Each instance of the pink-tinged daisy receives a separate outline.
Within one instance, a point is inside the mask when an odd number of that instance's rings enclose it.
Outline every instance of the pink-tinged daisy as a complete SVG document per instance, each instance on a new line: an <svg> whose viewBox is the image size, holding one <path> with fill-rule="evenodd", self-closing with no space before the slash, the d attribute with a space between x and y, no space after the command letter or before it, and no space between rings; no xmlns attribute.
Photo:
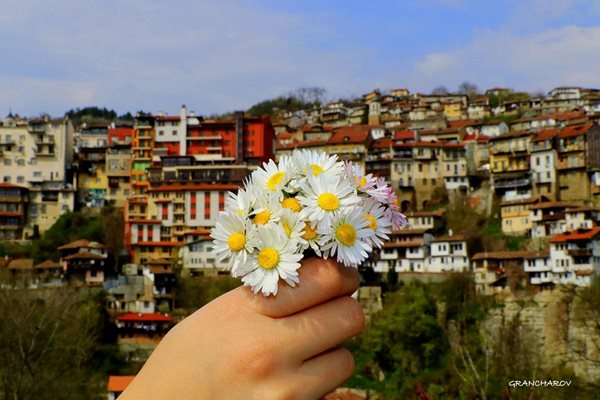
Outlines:
<svg viewBox="0 0 600 400"><path fill-rule="evenodd" d="M300 213L300 218L304 220L314 221L318 221L319 225L324 224L326 225L334 214L348 207L358 203L361 199L356 193L351 184L339 177L332 177L322 174L321 175L309 177L302 186L303 194L296 197L304 207Z"/></svg>
<svg viewBox="0 0 600 400"><path fill-rule="evenodd" d="M383 241L389 239L388 235L391 231L390 229L392 224L391 220L385 215L385 208L377 201L370 198L366 198L363 203L364 218L368 221L367 227L373 232L369 239L374 247L381 248Z"/></svg>
<svg viewBox="0 0 600 400"><path fill-rule="evenodd" d="M372 247L368 238L374 233L369 229L367 220L364 216L364 210L360 207L353 207L338 213L334 216L331 222L331 226L328 230L323 229L318 231L323 232L323 240L326 244L322 248L325 259L329 256L335 256L338 262L342 262L346 266L356 267L368 257L368 252L371 252Z"/></svg>
<svg viewBox="0 0 600 400"><path fill-rule="evenodd" d="M278 283L280 278L293 287L299 282L297 269L301 266L299 262L303 256L301 253L296 253L297 241L289 239L283 229L280 225L271 224L266 226L259 226L257 232L261 240L259 245L249 258L249 271L242 279L245 285L250 287L254 293L262 292L265 297L271 294L276 295L278 291Z"/></svg>

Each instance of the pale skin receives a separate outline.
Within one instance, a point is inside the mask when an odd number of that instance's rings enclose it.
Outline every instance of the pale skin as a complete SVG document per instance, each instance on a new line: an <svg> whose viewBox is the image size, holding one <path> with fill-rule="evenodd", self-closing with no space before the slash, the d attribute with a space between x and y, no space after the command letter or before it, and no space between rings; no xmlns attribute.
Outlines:
<svg viewBox="0 0 600 400"><path fill-rule="evenodd" d="M255 399L319 399L346 381L354 371L354 361L350 351L337 347L340 343L359 334L364 326L364 315L360 305L349 296L358 288L359 278L357 269L342 266L330 259L311 258L303 261L299 271L300 285L294 288L280 282L277 297L255 295L246 287L240 287L219 297L178 324L166 335L135 379L119 399L124 400L169 399L189 400L204 399L250 400Z"/></svg>

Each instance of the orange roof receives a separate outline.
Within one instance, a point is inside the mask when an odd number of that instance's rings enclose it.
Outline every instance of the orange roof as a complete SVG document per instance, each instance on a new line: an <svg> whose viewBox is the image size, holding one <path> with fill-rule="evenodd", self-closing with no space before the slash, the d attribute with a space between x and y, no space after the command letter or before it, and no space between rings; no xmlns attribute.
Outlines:
<svg viewBox="0 0 600 400"><path fill-rule="evenodd" d="M391 139L389 138L383 138L379 140L378 140L373 143L371 147L374 148L389 148L391 145Z"/></svg>
<svg viewBox="0 0 600 400"><path fill-rule="evenodd" d="M62 268L61 264L57 262L50 260L46 260L43 262L38 264L33 267L35 269L57 269Z"/></svg>
<svg viewBox="0 0 600 400"><path fill-rule="evenodd" d="M477 142L480 143L485 143L489 142L490 137L485 135L479 135L477 139Z"/></svg>
<svg viewBox="0 0 600 400"><path fill-rule="evenodd" d="M132 381L135 377L134 375L122 376L114 376L110 375L108 381L108 392L123 392Z"/></svg>
<svg viewBox="0 0 600 400"><path fill-rule="evenodd" d="M535 204L531 206L529 206L529 209L533 210L537 209L558 208L569 208L576 207L578 206L572 203L567 203L552 201L546 201L548 202L543 202Z"/></svg>
<svg viewBox="0 0 600 400"><path fill-rule="evenodd" d="M414 131L406 130L400 130L394 132L394 139L414 140L415 139L415 135Z"/></svg>
<svg viewBox="0 0 600 400"><path fill-rule="evenodd" d="M583 125L577 125L567 126L562 129L558 135L559 138L574 137L583 135L592 127L593 123L589 122Z"/></svg>
<svg viewBox="0 0 600 400"><path fill-rule="evenodd" d="M333 131L331 138L328 141L329 144L360 143L365 143L369 137L369 133L371 129L378 128L383 128L382 126L374 125L356 125L350 126L342 127Z"/></svg>
<svg viewBox="0 0 600 400"><path fill-rule="evenodd" d="M149 219L138 218L134 219L130 219L128 222L132 223L141 224L160 224L161 222L160 220L156 219Z"/></svg>
<svg viewBox="0 0 600 400"><path fill-rule="evenodd" d="M432 240L432 242L447 242L464 241L466 240L465 236L461 234L455 234L451 236L447 235L438 237Z"/></svg>
<svg viewBox="0 0 600 400"><path fill-rule="evenodd" d="M185 233L186 237L188 235L210 235L210 230L202 229L195 229L197 230L190 231Z"/></svg>
<svg viewBox="0 0 600 400"><path fill-rule="evenodd" d="M555 119L561 120L574 119L574 118L583 117L584 115L583 111L569 111L567 112L541 115L534 119L538 120Z"/></svg>
<svg viewBox="0 0 600 400"><path fill-rule="evenodd" d="M122 322L163 322L167 323L173 321L173 318L165 314L157 313L125 313L116 318L117 321Z"/></svg>
<svg viewBox="0 0 600 400"><path fill-rule="evenodd" d="M475 126L480 124L481 123L477 120L473 119L468 119L464 120L450 121L448 123L450 128L463 128L469 126Z"/></svg>
<svg viewBox="0 0 600 400"><path fill-rule="evenodd" d="M207 190L237 190L240 186L233 184L192 184L188 185L167 185L148 188L148 192L173 192L184 191Z"/></svg>
<svg viewBox="0 0 600 400"><path fill-rule="evenodd" d="M25 187L9 183L1 182L0 184L0 188L12 188L25 189L29 190Z"/></svg>
<svg viewBox="0 0 600 400"><path fill-rule="evenodd" d="M536 136L531 139L534 141L540 141L549 139L553 138L557 136L559 132L559 128L553 128L549 129L545 129L540 131Z"/></svg>
<svg viewBox="0 0 600 400"><path fill-rule="evenodd" d="M559 234L552 237L550 241L552 243L562 243L571 241L586 240L590 240L596 236L600 231L600 227L595 227L588 230L581 229L576 231L563 233L564 234Z"/></svg>

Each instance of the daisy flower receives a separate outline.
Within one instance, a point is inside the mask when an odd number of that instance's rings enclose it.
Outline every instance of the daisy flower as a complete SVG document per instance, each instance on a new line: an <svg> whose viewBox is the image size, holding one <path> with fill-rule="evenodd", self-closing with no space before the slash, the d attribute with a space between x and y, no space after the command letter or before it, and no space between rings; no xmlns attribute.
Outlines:
<svg viewBox="0 0 600 400"><path fill-rule="evenodd" d="M278 196L272 195L262 192L258 192L255 198L254 205L254 209L251 215L252 221L257 225L264 225L268 223L278 222L282 211L283 210Z"/></svg>
<svg viewBox="0 0 600 400"><path fill-rule="evenodd" d="M342 162L338 161L338 156L336 155L329 156L324 152L317 152L304 149L294 151L292 157L298 171L307 176L317 176L322 173L326 173L329 175L339 175L342 173L344 166Z"/></svg>
<svg viewBox="0 0 600 400"><path fill-rule="evenodd" d="M232 214L225 212L220 212L215 227L211 232L211 236L214 240L213 249L217 256L221 261L229 257L232 261L231 265L232 275L236 276L238 274L239 266L246 263L249 255L253 252L254 247L257 243L256 238L249 220L246 219L236 213Z"/></svg>
<svg viewBox="0 0 600 400"><path fill-rule="evenodd" d="M338 262L342 262L344 265L356 267L368 257L368 253L373 249L367 238L372 235L372 231L368 227L368 223L363 214L363 209L360 207L353 207L336 214L331 222L331 228L327 230L323 230L323 238L326 244L322 248L325 258L335 255Z"/></svg>
<svg viewBox="0 0 600 400"><path fill-rule="evenodd" d="M361 200L355 193L354 189L351 184L337 176L331 177L322 173L321 175L309 177L302 187L304 194L296 197L304 207L300 213L300 218L312 221L319 221L319 224L327 224L334 213L338 212L347 207L357 203Z"/></svg>
<svg viewBox="0 0 600 400"><path fill-rule="evenodd" d="M242 279L244 285L249 286L255 294L261 291L265 297L271 294L276 295L278 291L278 282L280 278L293 287L299 282L297 269L301 266L299 262L304 255L296 253L297 241L288 239L285 232L281 226L272 224L267 226L259 226L257 234L261 238L261 242L249 259L250 272L245 275Z"/></svg>
<svg viewBox="0 0 600 400"><path fill-rule="evenodd" d="M368 222L368 229L372 230L372 234L369 238L373 246L380 248L384 240L390 239L387 235L392 231L390 230L392 223L389 218L385 214L385 210L379 202L370 198L365 198L363 205L364 217Z"/></svg>
<svg viewBox="0 0 600 400"><path fill-rule="evenodd" d="M280 224L285 232L288 239L298 242L303 233L304 228L305 224L299 217L298 213L293 212L289 209L283 209L281 213Z"/></svg>
<svg viewBox="0 0 600 400"><path fill-rule="evenodd" d="M302 252L310 248L314 251L316 255L320 257L322 255L321 250L322 245L321 240L322 235L317 232L317 223L312 223L306 222L302 231L302 234L300 238L300 249Z"/></svg>
<svg viewBox="0 0 600 400"><path fill-rule="evenodd" d="M267 163L263 163L263 167L256 170L252 173L252 180L256 185L259 191L264 190L268 193L283 196L282 190L292 177L294 175L293 166L288 157L283 156L277 165L272 159Z"/></svg>
<svg viewBox="0 0 600 400"><path fill-rule="evenodd" d="M378 179L371 174L366 174L364 168L357 164L346 162L344 171L347 177L354 183L357 190L363 193L365 193L381 202L385 201L387 194L387 188L380 185ZM385 180L383 180L384 186L385 184Z"/></svg>
<svg viewBox="0 0 600 400"><path fill-rule="evenodd" d="M238 189L238 193L230 192L225 200L225 209L229 212L235 213L245 218L247 218L253 206L254 197L253 191L251 185L245 189Z"/></svg>

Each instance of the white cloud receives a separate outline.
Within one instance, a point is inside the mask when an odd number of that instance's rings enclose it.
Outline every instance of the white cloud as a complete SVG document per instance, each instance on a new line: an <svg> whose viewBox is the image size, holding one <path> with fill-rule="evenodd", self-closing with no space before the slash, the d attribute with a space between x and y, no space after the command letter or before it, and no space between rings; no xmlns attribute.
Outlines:
<svg viewBox="0 0 600 400"><path fill-rule="evenodd" d="M600 27L565 26L559 29L549 29L538 33L518 35L506 30L481 32L477 38L464 46L447 53L437 53L429 54L416 63L412 75L414 79L420 86L431 88L438 84L442 83L453 89L465 80L471 81L483 88L498 85L509 85L522 90L549 89L556 86L568 84L595 87L600 86L600 76L596 74L600 67Z"/></svg>

